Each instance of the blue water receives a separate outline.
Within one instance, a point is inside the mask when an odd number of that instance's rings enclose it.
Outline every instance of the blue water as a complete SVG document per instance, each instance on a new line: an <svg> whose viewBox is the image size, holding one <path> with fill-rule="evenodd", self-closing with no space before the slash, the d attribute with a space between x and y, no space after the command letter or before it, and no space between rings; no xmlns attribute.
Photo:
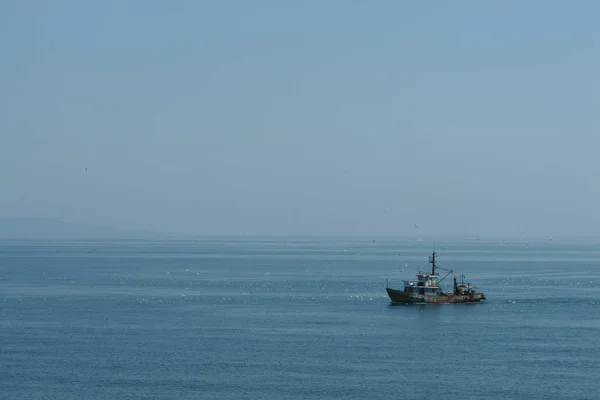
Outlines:
<svg viewBox="0 0 600 400"><path fill-rule="evenodd" d="M426 267L432 244L406 239L337 238L317 239L236 239L140 241L111 240L97 241L0 241L0 399L420 399L432 397L451 399L600 399L600 244L538 240L516 242L459 240L438 243L438 266L462 273L488 297L481 304L392 306L385 292L386 279L398 287L404 279L412 279L419 266ZM451 275L445 282L450 289Z"/></svg>

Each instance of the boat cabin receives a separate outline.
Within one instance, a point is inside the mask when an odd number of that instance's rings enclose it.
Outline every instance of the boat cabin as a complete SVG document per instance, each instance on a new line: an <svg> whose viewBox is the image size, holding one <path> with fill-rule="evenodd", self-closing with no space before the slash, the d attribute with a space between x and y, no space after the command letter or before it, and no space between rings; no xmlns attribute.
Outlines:
<svg viewBox="0 0 600 400"><path fill-rule="evenodd" d="M406 292L423 295L430 294L432 295L440 293L440 287L438 286L438 282L439 274L425 274L420 272L416 274L418 281L404 281L404 289Z"/></svg>

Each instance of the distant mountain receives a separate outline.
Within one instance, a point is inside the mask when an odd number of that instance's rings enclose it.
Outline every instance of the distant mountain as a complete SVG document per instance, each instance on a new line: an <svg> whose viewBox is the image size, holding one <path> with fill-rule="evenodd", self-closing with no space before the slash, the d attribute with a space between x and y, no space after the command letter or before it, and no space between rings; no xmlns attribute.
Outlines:
<svg viewBox="0 0 600 400"><path fill-rule="evenodd" d="M53 239L62 238L66 239L77 238L138 238L163 237L167 235L139 230L135 230L119 229L82 224L72 223L50 218L0 218L0 238L17 238L28 239L49 238Z"/></svg>

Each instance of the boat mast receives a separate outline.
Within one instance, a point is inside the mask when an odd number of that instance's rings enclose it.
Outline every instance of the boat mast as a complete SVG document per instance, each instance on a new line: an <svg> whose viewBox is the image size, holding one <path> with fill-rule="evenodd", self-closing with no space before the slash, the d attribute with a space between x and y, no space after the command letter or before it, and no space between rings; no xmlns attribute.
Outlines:
<svg viewBox="0 0 600 400"><path fill-rule="evenodd" d="M431 275L435 275L435 260L436 254L435 249L432 254L433 255L429 257L429 261L432 265L432 271Z"/></svg>

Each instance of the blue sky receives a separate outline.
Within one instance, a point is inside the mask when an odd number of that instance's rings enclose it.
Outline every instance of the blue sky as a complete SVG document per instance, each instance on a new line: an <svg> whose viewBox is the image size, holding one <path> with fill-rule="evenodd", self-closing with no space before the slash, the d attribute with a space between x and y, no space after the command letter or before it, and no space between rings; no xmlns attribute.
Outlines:
<svg viewBox="0 0 600 400"><path fill-rule="evenodd" d="M203 1L5 1L0 4L0 208L0 217L53 217L78 222L188 234L331 235L414 235L416 223L420 234L529 235L596 235L600 216L599 158L600 60L600 4L591 1L415 2L391 1L232 1Z"/></svg>

